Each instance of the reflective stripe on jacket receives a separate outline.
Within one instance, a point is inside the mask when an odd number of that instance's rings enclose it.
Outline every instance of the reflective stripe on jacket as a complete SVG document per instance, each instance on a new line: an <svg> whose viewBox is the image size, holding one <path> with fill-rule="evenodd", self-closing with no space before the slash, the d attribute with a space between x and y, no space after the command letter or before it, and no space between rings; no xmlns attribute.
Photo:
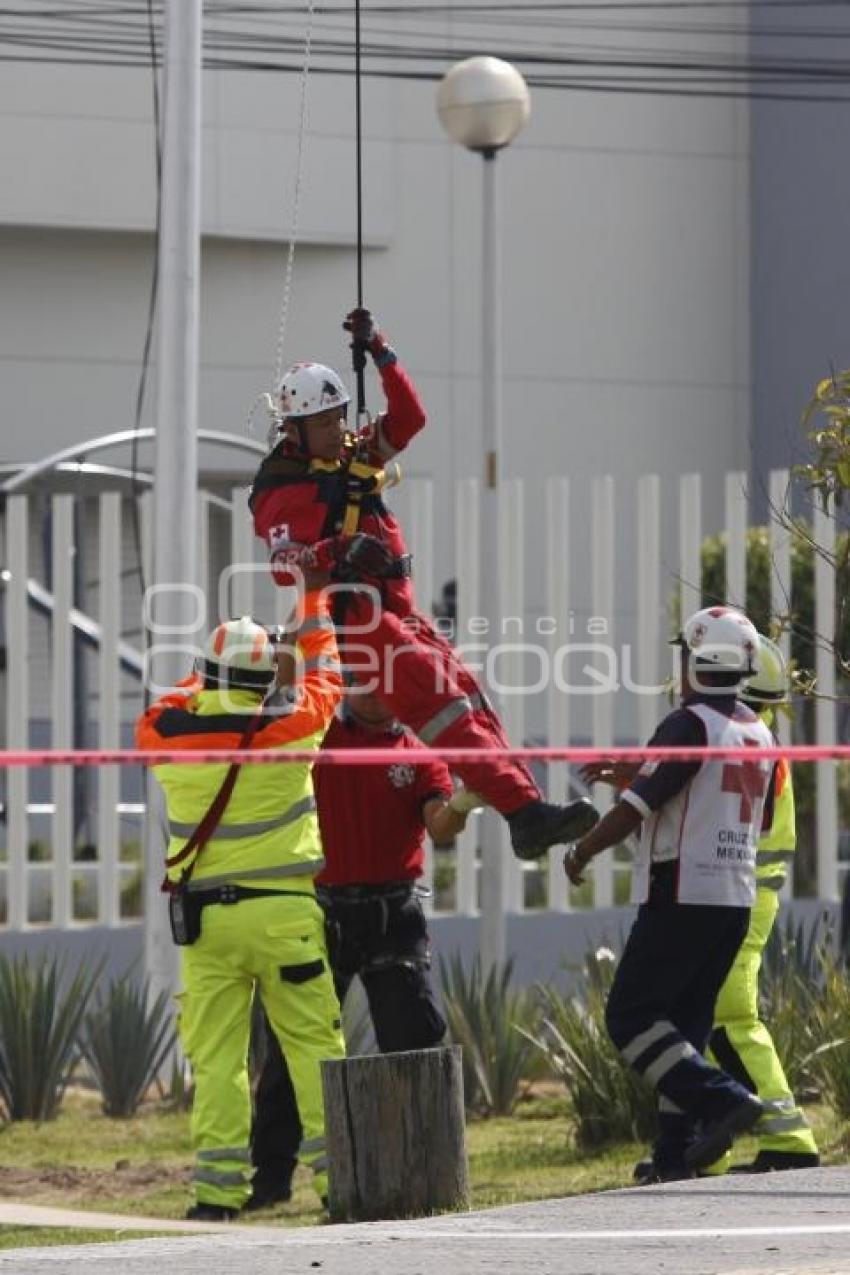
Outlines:
<svg viewBox="0 0 850 1275"><path fill-rule="evenodd" d="M281 878L314 875L323 864L313 793L310 763L255 765L243 764L216 833L203 849L191 876L194 884L210 878L261 885L287 884ZM305 600L305 619L297 639L303 661L291 700L273 696L250 743L250 749L318 749L341 695L342 680L333 626L324 596L312 593ZM182 688L158 700L138 721L136 731L137 748L183 750L238 747L248 722L259 707L263 696L250 690L202 690L199 679L193 679ZM168 860L178 855L215 798L228 770L227 763L169 764L154 767L154 773L165 790L170 830ZM170 878L177 880L186 866L186 861L168 870Z"/></svg>
<svg viewBox="0 0 850 1275"><path fill-rule="evenodd" d="M756 858L756 881L758 887L779 890L784 885L796 845L795 805L791 769L785 758L778 760L775 771L774 810L771 828L759 839ZM759 714L768 726L772 726L773 710L768 710Z"/></svg>

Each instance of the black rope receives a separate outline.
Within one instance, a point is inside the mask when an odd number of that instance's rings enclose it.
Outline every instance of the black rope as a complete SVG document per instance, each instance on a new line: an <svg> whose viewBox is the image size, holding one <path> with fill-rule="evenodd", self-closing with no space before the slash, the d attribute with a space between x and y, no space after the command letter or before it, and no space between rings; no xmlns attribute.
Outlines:
<svg viewBox="0 0 850 1275"><path fill-rule="evenodd" d="M363 300L362 230L362 108L361 99L362 79L361 56L361 19L360 0L355 0L355 99L356 159L357 239L357 306L362 308Z"/></svg>
<svg viewBox="0 0 850 1275"><path fill-rule="evenodd" d="M363 243L362 230L363 208L362 171L362 128L361 95L362 80L361 65L361 23L360 0L355 0L355 93L356 173L356 272L357 308L363 308ZM360 342L352 340L352 363L356 379L358 425L366 410L365 389L366 350Z"/></svg>

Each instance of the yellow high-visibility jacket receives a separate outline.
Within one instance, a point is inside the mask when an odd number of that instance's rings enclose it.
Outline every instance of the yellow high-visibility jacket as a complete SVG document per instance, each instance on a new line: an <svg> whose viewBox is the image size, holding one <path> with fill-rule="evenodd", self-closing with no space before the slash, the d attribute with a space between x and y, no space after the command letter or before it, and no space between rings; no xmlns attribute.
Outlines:
<svg viewBox="0 0 850 1275"><path fill-rule="evenodd" d="M285 889L287 877L313 877L323 866L310 763L256 764L242 764L232 794L213 836L198 854L191 876L192 887L210 887L226 882ZM252 749L318 749L342 694L342 679L333 623L323 593L312 593L305 600L305 618L297 639L303 660L292 698L272 697L248 746ZM140 717L136 729L136 747L150 751L238 748L246 727L264 699L260 691L204 690L200 679L194 678L159 700ZM154 766L154 773L165 790L170 836L166 863L169 879L177 881L197 856L173 864L220 790L229 766L220 763L174 764Z"/></svg>
<svg viewBox="0 0 850 1275"><path fill-rule="evenodd" d="M758 843L756 859L756 887L779 891L784 884L796 846L795 804L790 764L784 759L780 759L776 765L775 778L773 819L770 829L761 836ZM772 725L773 711L767 710L759 714L768 726Z"/></svg>

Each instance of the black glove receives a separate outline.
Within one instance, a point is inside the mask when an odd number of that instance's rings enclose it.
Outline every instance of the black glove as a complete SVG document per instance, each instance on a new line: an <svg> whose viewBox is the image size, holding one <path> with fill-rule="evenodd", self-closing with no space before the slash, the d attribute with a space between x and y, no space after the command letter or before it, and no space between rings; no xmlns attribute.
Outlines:
<svg viewBox="0 0 850 1275"><path fill-rule="evenodd" d="M396 561L396 557L385 543L376 537L365 533L357 533L351 539L342 556L340 564L342 578L357 579L364 576L380 579L385 577L393 567Z"/></svg>
<svg viewBox="0 0 850 1275"><path fill-rule="evenodd" d="M367 349L379 366L382 361L387 361L387 357L392 351L385 336L379 329L371 311L363 307L352 310L346 317L342 327L352 335L351 347L355 350Z"/></svg>

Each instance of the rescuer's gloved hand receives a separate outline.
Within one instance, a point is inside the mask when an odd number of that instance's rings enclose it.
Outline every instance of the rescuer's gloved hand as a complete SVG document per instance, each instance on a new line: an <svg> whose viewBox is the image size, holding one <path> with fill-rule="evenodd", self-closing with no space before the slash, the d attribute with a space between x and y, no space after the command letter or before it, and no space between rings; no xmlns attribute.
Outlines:
<svg viewBox="0 0 850 1275"><path fill-rule="evenodd" d="M396 564L396 557L385 543L376 537L365 533L357 533L352 538L345 549L340 561L341 577L351 579L367 576L379 579L385 577Z"/></svg>
<svg viewBox="0 0 850 1275"><path fill-rule="evenodd" d="M379 329L372 313L367 308L357 307L346 316L342 327L352 335L351 349L356 350L367 349L378 367L383 366L388 363L396 361L396 356L385 335Z"/></svg>
<svg viewBox="0 0 850 1275"><path fill-rule="evenodd" d="M450 808L459 814L468 814L474 810L483 808L486 804L485 799L479 794L462 787L455 791L447 803Z"/></svg>

